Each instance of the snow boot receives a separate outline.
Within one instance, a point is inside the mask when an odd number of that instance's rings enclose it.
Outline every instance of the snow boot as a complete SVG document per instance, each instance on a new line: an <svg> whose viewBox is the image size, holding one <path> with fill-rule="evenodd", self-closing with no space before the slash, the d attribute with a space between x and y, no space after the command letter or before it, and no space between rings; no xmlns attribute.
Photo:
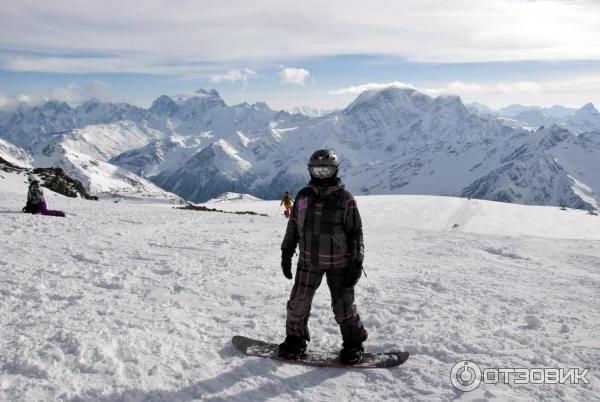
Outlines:
<svg viewBox="0 0 600 402"><path fill-rule="evenodd" d="M357 342L347 341L349 342L344 342L342 350L340 352L340 363L346 365L354 365L360 363L362 359L364 353L364 349L361 342Z"/></svg>
<svg viewBox="0 0 600 402"><path fill-rule="evenodd" d="M340 352L340 363L346 365L352 365L360 363L362 359L364 353L364 349L362 344L368 337L368 333L364 328L360 328L358 335L355 339L348 339L344 340L342 349Z"/></svg>
<svg viewBox="0 0 600 402"><path fill-rule="evenodd" d="M306 339L300 337L288 335L283 343L279 344L278 356L290 360L296 360L302 358L305 354L307 348Z"/></svg>

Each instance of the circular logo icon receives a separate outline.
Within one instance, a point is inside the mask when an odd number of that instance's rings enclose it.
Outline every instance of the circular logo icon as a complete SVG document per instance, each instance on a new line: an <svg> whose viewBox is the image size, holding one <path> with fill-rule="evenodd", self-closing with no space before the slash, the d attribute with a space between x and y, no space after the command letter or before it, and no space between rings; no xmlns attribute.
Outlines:
<svg viewBox="0 0 600 402"><path fill-rule="evenodd" d="M465 360L459 362L454 365L451 371L451 381L453 386L460 391L467 392L475 390L480 385L482 378L482 372L479 366L475 362Z"/></svg>

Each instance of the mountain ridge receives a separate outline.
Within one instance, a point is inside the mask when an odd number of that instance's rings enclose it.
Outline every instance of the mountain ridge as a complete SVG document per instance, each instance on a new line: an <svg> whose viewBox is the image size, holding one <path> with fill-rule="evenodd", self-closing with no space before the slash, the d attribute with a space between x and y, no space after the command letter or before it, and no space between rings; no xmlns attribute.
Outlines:
<svg viewBox="0 0 600 402"><path fill-rule="evenodd" d="M560 124L542 108L521 110L521 118L541 118L533 131L520 129L518 119L511 128L503 119L464 104L460 97L449 95L433 97L410 88L386 88L364 92L344 109L313 117L270 109L265 103L227 105L216 90L199 90L190 95L173 96L160 95L147 110L129 105L90 101L76 107L54 102L30 108L21 108L0 121L0 136L33 155L34 163L56 164L80 179L90 189L105 189L93 181L113 181L115 185L140 189L144 177L163 189L195 202L202 202L226 192L248 193L263 199L279 198L284 191L296 191L307 182L306 159L315 149L327 147L336 149L342 160L341 173L349 189L358 194L393 194L460 195L512 202L567 205L588 208L597 208L600 187L590 169L597 164L583 157L587 165L577 162L581 155L600 155L598 142L593 135L598 111L590 103ZM579 124L577 129L567 130L565 121ZM543 149L532 140L545 141L551 147ZM554 138L562 129L568 136L559 141ZM95 165L101 176L88 173ZM119 180L112 180L111 175L120 176Z"/></svg>

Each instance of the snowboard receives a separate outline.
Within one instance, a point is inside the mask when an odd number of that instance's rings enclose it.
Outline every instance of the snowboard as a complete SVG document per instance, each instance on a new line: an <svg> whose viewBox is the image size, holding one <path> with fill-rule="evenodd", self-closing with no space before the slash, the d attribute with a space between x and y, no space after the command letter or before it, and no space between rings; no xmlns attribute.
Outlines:
<svg viewBox="0 0 600 402"><path fill-rule="evenodd" d="M365 352L360 363L353 365L344 365L339 362L339 354L337 353L322 351L314 351L308 350L304 357L296 360L290 360L278 356L278 345L242 336L233 336L232 343L236 349L249 356L263 357L294 364L323 367L352 368L389 368L401 365L409 358L409 352L396 352L374 353Z"/></svg>

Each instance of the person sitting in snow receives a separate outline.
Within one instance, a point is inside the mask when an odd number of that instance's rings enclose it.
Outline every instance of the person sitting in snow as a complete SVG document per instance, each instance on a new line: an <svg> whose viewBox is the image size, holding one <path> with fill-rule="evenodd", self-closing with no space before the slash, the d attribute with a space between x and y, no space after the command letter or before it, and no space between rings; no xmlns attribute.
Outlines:
<svg viewBox="0 0 600 402"><path fill-rule="evenodd" d="M284 214L286 218L290 218L291 211L293 204L293 200L290 195L288 191L286 191L280 205L284 205L285 211L284 209Z"/></svg>
<svg viewBox="0 0 600 402"><path fill-rule="evenodd" d="M43 192L40 183L39 178L33 174L28 175L29 187L27 198L27 205L23 208L23 212L35 214L39 214L51 216L56 216L65 217L65 213L61 211L53 210L48 210L46 204Z"/></svg>
<svg viewBox="0 0 600 402"><path fill-rule="evenodd" d="M339 160L334 151L323 149L313 153L309 160L308 167L311 178L309 185L300 191L293 206L281 247L282 253L281 267L285 277L292 280L292 258L299 243L299 253L295 281L287 306L286 339L279 347L279 356L289 359L297 359L302 357L306 350L306 342L310 340L308 324L313 297L325 274L331 294L332 307L336 320L340 327L343 343L340 358L341 364L356 364L360 362L364 353L363 343L368 337L354 303L354 287L361 276L364 253L362 222L355 200L337 176L339 168Z"/></svg>

